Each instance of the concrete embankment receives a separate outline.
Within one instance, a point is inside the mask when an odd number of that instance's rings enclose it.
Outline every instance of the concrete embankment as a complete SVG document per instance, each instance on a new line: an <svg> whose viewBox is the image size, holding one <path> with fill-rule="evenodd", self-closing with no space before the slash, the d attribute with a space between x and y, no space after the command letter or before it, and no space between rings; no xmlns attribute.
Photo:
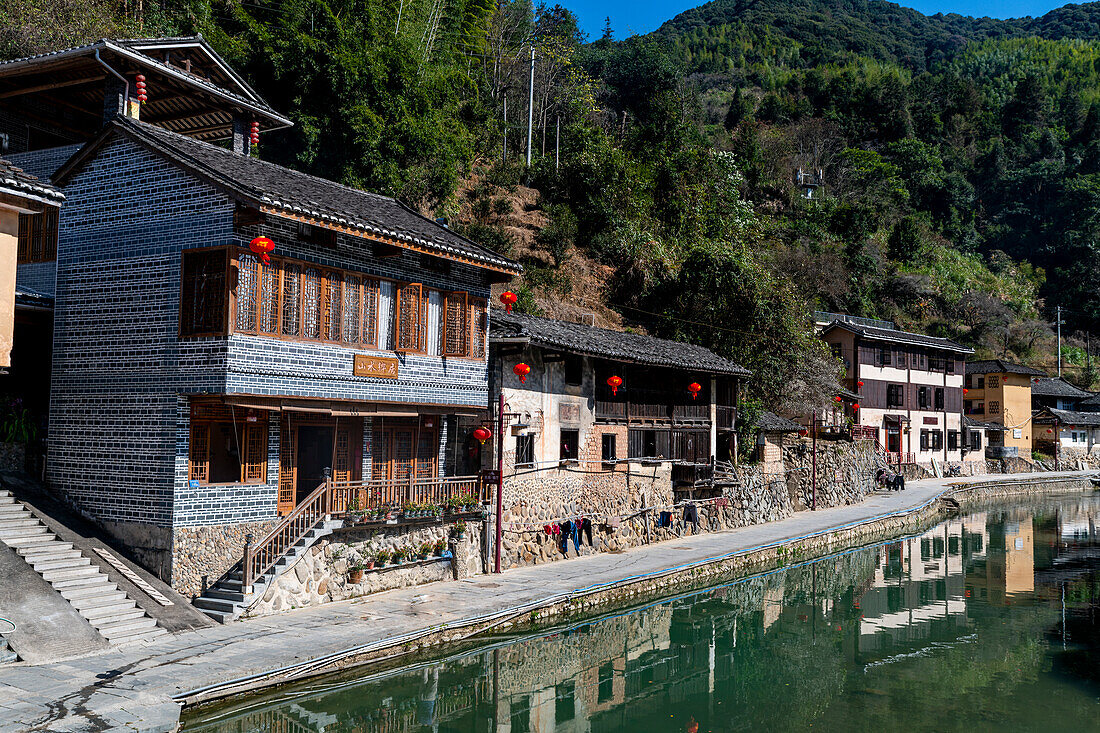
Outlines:
<svg viewBox="0 0 1100 733"><path fill-rule="evenodd" d="M946 510L945 495L960 503L991 496L1091 488L1083 473L992 477L980 481L950 480L913 482L905 493L877 494L858 504L798 514L781 521L713 534L690 535L616 554L596 555L468 579L390 591L365 598L177 634L138 648L117 650L46 665L18 665L0 669L0 730L138 730L172 730L178 723L180 707L386 659L393 660L424 648L465 639L487 629L546 621L614 604L634 603L675 590L789 564L917 530L937 521Z"/></svg>

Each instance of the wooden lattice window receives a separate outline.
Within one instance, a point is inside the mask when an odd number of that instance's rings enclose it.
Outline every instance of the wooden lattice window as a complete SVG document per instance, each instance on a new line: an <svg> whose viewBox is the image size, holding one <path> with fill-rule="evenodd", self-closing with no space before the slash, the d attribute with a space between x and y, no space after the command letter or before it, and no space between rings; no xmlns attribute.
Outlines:
<svg viewBox="0 0 1100 733"><path fill-rule="evenodd" d="M343 342L348 343L357 343L360 338L360 278L346 273L344 277L343 308Z"/></svg>
<svg viewBox="0 0 1100 733"><path fill-rule="evenodd" d="M301 336L301 283L302 271L300 265L293 263L285 263L282 268L282 316L281 333L286 336Z"/></svg>
<svg viewBox="0 0 1100 733"><path fill-rule="evenodd" d="M443 354L447 356L467 356L469 352L470 328L469 320L470 312L467 292L452 292L445 295L443 328L444 334Z"/></svg>
<svg viewBox="0 0 1100 733"><path fill-rule="evenodd" d="M325 277L325 295L323 305L324 322L323 339L331 341L340 341L341 328L342 296L341 290L342 278L339 273L328 272Z"/></svg>
<svg viewBox="0 0 1100 733"><path fill-rule="evenodd" d="M249 253L241 253L238 258L236 293L236 307L235 330L245 332L255 332L257 324L257 286L259 274L259 261L255 256Z"/></svg>
<svg viewBox="0 0 1100 733"><path fill-rule="evenodd" d="M321 335L321 274L317 269L309 268L304 272L303 283L303 292L304 336L309 339L319 339Z"/></svg>
<svg viewBox="0 0 1100 733"><path fill-rule="evenodd" d="M186 252L182 254L181 261L180 322L179 335L189 337L221 334L225 332L226 282L227 253L224 248Z"/></svg>
<svg viewBox="0 0 1100 733"><path fill-rule="evenodd" d="M19 223L17 251L17 263L50 262L56 260L59 210L54 207L48 207L44 212L32 214L19 214Z"/></svg>
<svg viewBox="0 0 1100 733"><path fill-rule="evenodd" d="M203 483L207 482L209 475L209 425L193 425L190 434L189 459L189 478Z"/></svg>
<svg viewBox="0 0 1100 733"><path fill-rule="evenodd" d="M245 426L242 446L242 481L247 483L252 482L263 482L266 478L267 452L267 425L250 423Z"/></svg>
<svg viewBox="0 0 1100 733"><path fill-rule="evenodd" d="M273 262L269 264L261 264L259 312L259 330L264 333L278 333L279 306L278 301L280 291L279 272L278 265Z"/></svg>
<svg viewBox="0 0 1100 733"><path fill-rule="evenodd" d="M372 279L364 278L362 292L362 343L366 345L376 345L378 340L377 323L379 296L379 281Z"/></svg>
<svg viewBox="0 0 1100 733"><path fill-rule="evenodd" d="M485 301L480 299L470 299L471 325L471 342L470 355L475 358L482 359L486 358L488 330L488 315Z"/></svg>
<svg viewBox="0 0 1100 733"><path fill-rule="evenodd" d="M418 283L412 283L401 287L398 291L397 305L395 309L396 317L396 350L410 352L423 352L425 348L425 316L426 304L423 297L423 286Z"/></svg>
<svg viewBox="0 0 1100 733"><path fill-rule="evenodd" d="M195 401L191 408L189 459L189 479L208 484L265 483L267 474L268 432L267 412L233 407L210 401Z"/></svg>

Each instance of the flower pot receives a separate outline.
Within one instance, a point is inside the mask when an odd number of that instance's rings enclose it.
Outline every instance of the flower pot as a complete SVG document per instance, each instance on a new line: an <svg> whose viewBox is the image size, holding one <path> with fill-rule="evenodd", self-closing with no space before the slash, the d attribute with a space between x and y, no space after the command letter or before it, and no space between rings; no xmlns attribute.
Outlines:
<svg viewBox="0 0 1100 733"><path fill-rule="evenodd" d="M372 560L367 563L366 564L366 569L369 570L373 570L375 567L376 562Z"/></svg>
<svg viewBox="0 0 1100 733"><path fill-rule="evenodd" d="M358 584L362 581L363 573L363 569L357 569L349 571L348 577L349 583L354 584Z"/></svg>

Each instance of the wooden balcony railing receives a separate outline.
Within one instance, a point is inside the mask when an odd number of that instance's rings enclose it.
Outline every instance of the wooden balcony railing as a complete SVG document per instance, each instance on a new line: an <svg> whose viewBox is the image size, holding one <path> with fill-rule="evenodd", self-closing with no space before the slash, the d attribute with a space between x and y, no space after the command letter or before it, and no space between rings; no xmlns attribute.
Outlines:
<svg viewBox="0 0 1100 733"><path fill-rule="evenodd" d="M625 402L619 402L596 400L596 419L626 420L626 408L627 406Z"/></svg>
<svg viewBox="0 0 1100 733"><path fill-rule="evenodd" d="M350 506L357 505L360 510L368 510L383 507L400 507L407 502L441 504L449 498L472 494L480 504L484 498L480 476L462 476L458 477L437 477L416 479L376 481L333 482L331 492L330 513L337 516L345 514Z"/></svg>
<svg viewBox="0 0 1100 733"><path fill-rule="evenodd" d="M707 421L710 417L710 405L706 403L693 404L673 405L672 410L673 419L676 421Z"/></svg>
<svg viewBox="0 0 1100 733"><path fill-rule="evenodd" d="M258 542L246 544L242 564L242 583L247 594L254 582L268 572L283 556L312 530L318 528L329 518L345 514L355 497L359 509L364 510L387 506L399 507L407 502L441 504L448 498L472 494L480 504L483 499L483 486L479 476L438 477L392 481L325 482L318 486L285 517L276 527Z"/></svg>
<svg viewBox="0 0 1100 733"><path fill-rule="evenodd" d="M597 400L595 404L595 415L597 419L625 421L628 417L632 420L666 420L698 422L710 420L710 405L707 401L696 404L681 404L673 405L657 403L625 402ZM729 422L725 427L732 427L736 408L719 406L719 419L721 428L721 414L725 409Z"/></svg>

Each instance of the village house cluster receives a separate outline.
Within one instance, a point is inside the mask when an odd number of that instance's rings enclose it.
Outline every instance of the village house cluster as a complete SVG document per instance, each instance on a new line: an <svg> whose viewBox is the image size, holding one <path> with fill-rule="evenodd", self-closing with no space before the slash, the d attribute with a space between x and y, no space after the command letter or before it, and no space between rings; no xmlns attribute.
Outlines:
<svg viewBox="0 0 1100 733"><path fill-rule="evenodd" d="M1028 367L998 361L965 361L974 351L950 340L901 331L893 323L818 313L820 334L844 366L844 383L833 404L812 415L762 415L741 426L737 406L750 371L699 346L511 312L510 292L495 298L521 266L396 201L265 162L256 154L265 137L292 123L268 105L201 37L107 41L0 64L0 257L0 389L18 395L41 420L42 452L19 457L62 498L110 534L121 549L220 620L242 613L311 542L361 524L387 536L390 565L399 534L425 528L441 563L477 547L470 573L625 547L658 538L779 518L797 510L859 500L875 468L985 473L989 460L1028 459L1035 450L1075 461L1093 454L1100 439L1100 398ZM823 473L807 474L821 450ZM361 563L373 570L382 552Z"/></svg>

